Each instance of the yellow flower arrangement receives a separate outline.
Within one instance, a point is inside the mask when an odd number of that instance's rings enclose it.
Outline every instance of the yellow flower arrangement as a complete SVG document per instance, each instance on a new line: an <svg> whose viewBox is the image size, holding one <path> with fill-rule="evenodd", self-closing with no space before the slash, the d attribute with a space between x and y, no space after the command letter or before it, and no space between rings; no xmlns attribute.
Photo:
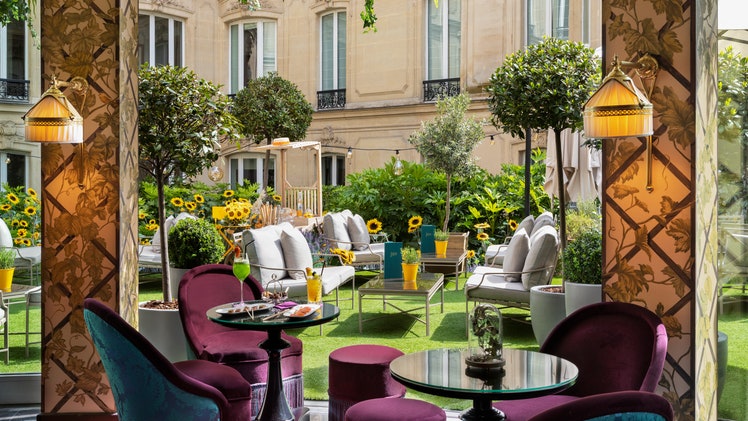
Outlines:
<svg viewBox="0 0 748 421"><path fill-rule="evenodd" d="M20 200L14 193L8 193L6 196L7 200L13 204L18 204Z"/></svg>
<svg viewBox="0 0 748 421"><path fill-rule="evenodd" d="M24 213L29 216L32 216L36 214L37 209L33 206L29 206L24 209Z"/></svg>
<svg viewBox="0 0 748 421"><path fill-rule="evenodd" d="M31 197L33 198L37 198L37 192L32 188L28 188L27 190L27 194Z"/></svg>
<svg viewBox="0 0 748 421"><path fill-rule="evenodd" d="M138 219L140 220L144 220L146 216L145 212L139 211L138 215Z"/></svg>
<svg viewBox="0 0 748 421"><path fill-rule="evenodd" d="M195 210L197 207L197 203L195 202L189 201L184 203L186 209L191 212Z"/></svg>
<svg viewBox="0 0 748 421"><path fill-rule="evenodd" d="M225 198L229 198L233 196L234 196L235 192L232 190L225 190L223 193L223 197Z"/></svg>
<svg viewBox="0 0 748 421"><path fill-rule="evenodd" d="M2 187L6 194L0 195L0 218L3 219L10 230L15 245L20 247L37 245L40 241L40 232L41 226L40 213L41 209L40 204L36 191L22 187L11 187L6 184Z"/></svg>
<svg viewBox="0 0 748 421"><path fill-rule="evenodd" d="M409 233L410 231L411 226L412 227L416 229L420 227L421 226L423 222L423 218L421 216L417 215L412 217L411 217L408 222L409 228Z"/></svg>
<svg viewBox="0 0 748 421"><path fill-rule="evenodd" d="M242 225L248 223L251 219L252 214L251 213L252 207L249 203L236 200L227 203L226 208L226 218L231 225Z"/></svg>
<svg viewBox="0 0 748 421"><path fill-rule="evenodd" d="M481 230L485 229L490 228L490 226L487 222L484 222L480 223L474 224L474 228Z"/></svg>
<svg viewBox="0 0 748 421"><path fill-rule="evenodd" d="M374 218L375 219L371 219L366 222L368 232L371 234L375 234L382 230L382 224L378 219Z"/></svg>
<svg viewBox="0 0 748 421"><path fill-rule="evenodd" d="M194 201L199 204L201 204L205 202L205 200L203 196L201 194L197 193L192 197L194 197Z"/></svg>

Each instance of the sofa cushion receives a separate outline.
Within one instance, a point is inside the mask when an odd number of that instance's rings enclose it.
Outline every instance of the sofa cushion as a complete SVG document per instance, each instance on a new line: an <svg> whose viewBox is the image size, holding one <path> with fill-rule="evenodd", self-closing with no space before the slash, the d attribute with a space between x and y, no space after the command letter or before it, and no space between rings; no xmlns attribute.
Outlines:
<svg viewBox="0 0 748 421"><path fill-rule="evenodd" d="M367 225L363 218L360 215L356 214L355 215L347 218L347 229L351 242L356 243L351 246L355 250L365 250L370 242L370 238Z"/></svg>
<svg viewBox="0 0 748 421"><path fill-rule="evenodd" d="M477 299L494 300L506 302L523 303L529 304L530 300L530 292L524 288L523 284L519 282L508 282L505 276L501 273L501 269L477 266L476 272L467 279L465 286L465 295L468 300Z"/></svg>
<svg viewBox="0 0 748 421"><path fill-rule="evenodd" d="M292 227L284 227L281 232L280 239L286 268L289 269L287 275L294 279L306 279L304 271L306 267L313 267L313 261L310 248L304 236L299 230Z"/></svg>
<svg viewBox="0 0 748 421"><path fill-rule="evenodd" d="M524 265L523 272L528 272L552 265L556 260L558 252L558 247L559 239L556 230L551 226L543 226L533 233L529 251ZM531 273L522 274L522 282L525 288L529 290L531 287L544 284L550 279L544 271L538 271Z"/></svg>
<svg viewBox="0 0 748 421"><path fill-rule="evenodd" d="M346 250L351 250L351 244L349 244L351 240L346 226L347 220L347 216L345 216L341 213L327 213L323 219L323 230L324 234L330 241L330 248L340 248ZM336 242L340 241L344 243Z"/></svg>
<svg viewBox="0 0 748 421"><path fill-rule="evenodd" d="M517 231L512 237L506 250L506 254L504 258L502 266L505 272L521 272L524 267L526 258L530 248L529 237L526 231L522 228ZM509 282L517 282L521 281L521 275L517 274L507 274L505 279Z"/></svg>
<svg viewBox="0 0 748 421"><path fill-rule="evenodd" d="M528 235L532 232L534 225L534 223L535 219L533 215L528 215L530 216L525 217L518 225L515 231L517 233L520 229L524 229Z"/></svg>
<svg viewBox="0 0 748 421"><path fill-rule="evenodd" d="M257 229L251 229L243 231L243 241L251 266L251 275L262 282L264 288L272 279L274 275L276 279L285 278L287 274L285 270L277 268L285 268L285 262L280 238L280 234L282 227L271 225ZM253 265L258 265L277 269L268 269L260 268Z"/></svg>
<svg viewBox="0 0 748 421"><path fill-rule="evenodd" d="M545 226L555 226L555 221L552 213L547 211L542 213L535 218L533 225L532 230L528 231L531 237L536 233L537 233L539 229Z"/></svg>

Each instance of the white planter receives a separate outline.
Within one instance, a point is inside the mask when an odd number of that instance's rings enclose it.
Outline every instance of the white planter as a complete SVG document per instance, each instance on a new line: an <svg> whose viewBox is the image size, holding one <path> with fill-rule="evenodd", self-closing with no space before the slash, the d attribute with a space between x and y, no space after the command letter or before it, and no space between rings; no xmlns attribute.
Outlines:
<svg viewBox="0 0 748 421"><path fill-rule="evenodd" d="M171 295L173 299L178 299L178 292L179 284L183 275L187 273L190 269L175 268L170 266L169 265L170 283L170 287Z"/></svg>
<svg viewBox="0 0 748 421"><path fill-rule="evenodd" d="M188 346L184 334L178 310L174 309L158 309L142 308L143 302L141 302L139 308L139 332L145 337L168 359L173 362L186 360L188 359L187 348Z"/></svg>
<svg viewBox="0 0 748 421"><path fill-rule="evenodd" d="M546 290L550 287L559 287L549 285L533 286L530 291L530 302L531 322L534 334L539 345L542 345L548 334L556 325L561 320L565 317L565 293L560 293L550 292Z"/></svg>
<svg viewBox="0 0 748 421"><path fill-rule="evenodd" d="M567 316L580 308L590 304L597 303L602 301L602 285L598 284L586 284L570 282L565 282L565 313Z"/></svg>

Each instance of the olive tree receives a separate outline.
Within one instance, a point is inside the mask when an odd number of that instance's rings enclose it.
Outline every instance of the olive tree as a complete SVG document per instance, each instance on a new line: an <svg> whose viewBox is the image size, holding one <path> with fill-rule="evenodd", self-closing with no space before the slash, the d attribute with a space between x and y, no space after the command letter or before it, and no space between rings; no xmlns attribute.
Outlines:
<svg viewBox="0 0 748 421"><path fill-rule="evenodd" d="M409 140L423 157L427 166L435 170L444 172L446 176L446 184L445 215L442 227L443 231L447 232L450 215L451 182L454 175L468 175L474 167L473 149L483 139L484 134L481 123L465 116L471 100L465 93L457 96L440 98L436 103L438 115L432 121L422 122L421 129L410 136Z"/></svg>
<svg viewBox="0 0 748 421"><path fill-rule="evenodd" d="M522 137L526 129L539 130L553 129L557 168L562 169L562 159L560 134L564 129L581 130L583 123L583 106L598 85L600 74L600 64L593 51L581 43L545 37L540 43L529 45L527 49L510 54L491 76L487 90L489 94L488 103L494 126L517 137ZM566 241L565 200L564 182L559 182L559 218L561 247L565 249Z"/></svg>
<svg viewBox="0 0 748 421"><path fill-rule="evenodd" d="M267 145L271 145L273 139L279 137L288 137L291 142L303 139L312 119L313 108L296 85L273 72L265 76L249 81L247 85L236 94L232 110L237 119L243 123L241 133L257 145L264 140ZM266 150L262 182L267 186L269 167L270 151Z"/></svg>
<svg viewBox="0 0 748 421"><path fill-rule="evenodd" d="M147 63L139 69L138 127L139 133L139 168L155 180L158 198L158 215L161 249L162 283L165 302L171 300L166 234L164 229L165 217L164 187L172 177L192 177L198 175L212 164L218 157L219 141L228 136L236 136L238 122L229 111L230 99L220 92L219 86L198 77L194 72L183 67L164 66L150 67Z"/></svg>

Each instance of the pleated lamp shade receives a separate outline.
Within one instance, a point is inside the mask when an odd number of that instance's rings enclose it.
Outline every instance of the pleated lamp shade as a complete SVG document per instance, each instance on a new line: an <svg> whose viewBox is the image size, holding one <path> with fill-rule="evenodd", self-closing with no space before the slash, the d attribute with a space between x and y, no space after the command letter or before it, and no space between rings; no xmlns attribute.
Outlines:
<svg viewBox="0 0 748 421"><path fill-rule="evenodd" d="M648 136L653 134L653 107L646 97L635 85L632 79L623 72L616 61L613 69L605 79L600 87L587 102L584 107L583 119L585 138L608 138Z"/></svg>
<svg viewBox="0 0 748 421"><path fill-rule="evenodd" d="M67 98L56 86L52 86L43 94L41 98L23 117L25 124L25 139L30 142L51 143L83 143L83 118Z"/></svg>

